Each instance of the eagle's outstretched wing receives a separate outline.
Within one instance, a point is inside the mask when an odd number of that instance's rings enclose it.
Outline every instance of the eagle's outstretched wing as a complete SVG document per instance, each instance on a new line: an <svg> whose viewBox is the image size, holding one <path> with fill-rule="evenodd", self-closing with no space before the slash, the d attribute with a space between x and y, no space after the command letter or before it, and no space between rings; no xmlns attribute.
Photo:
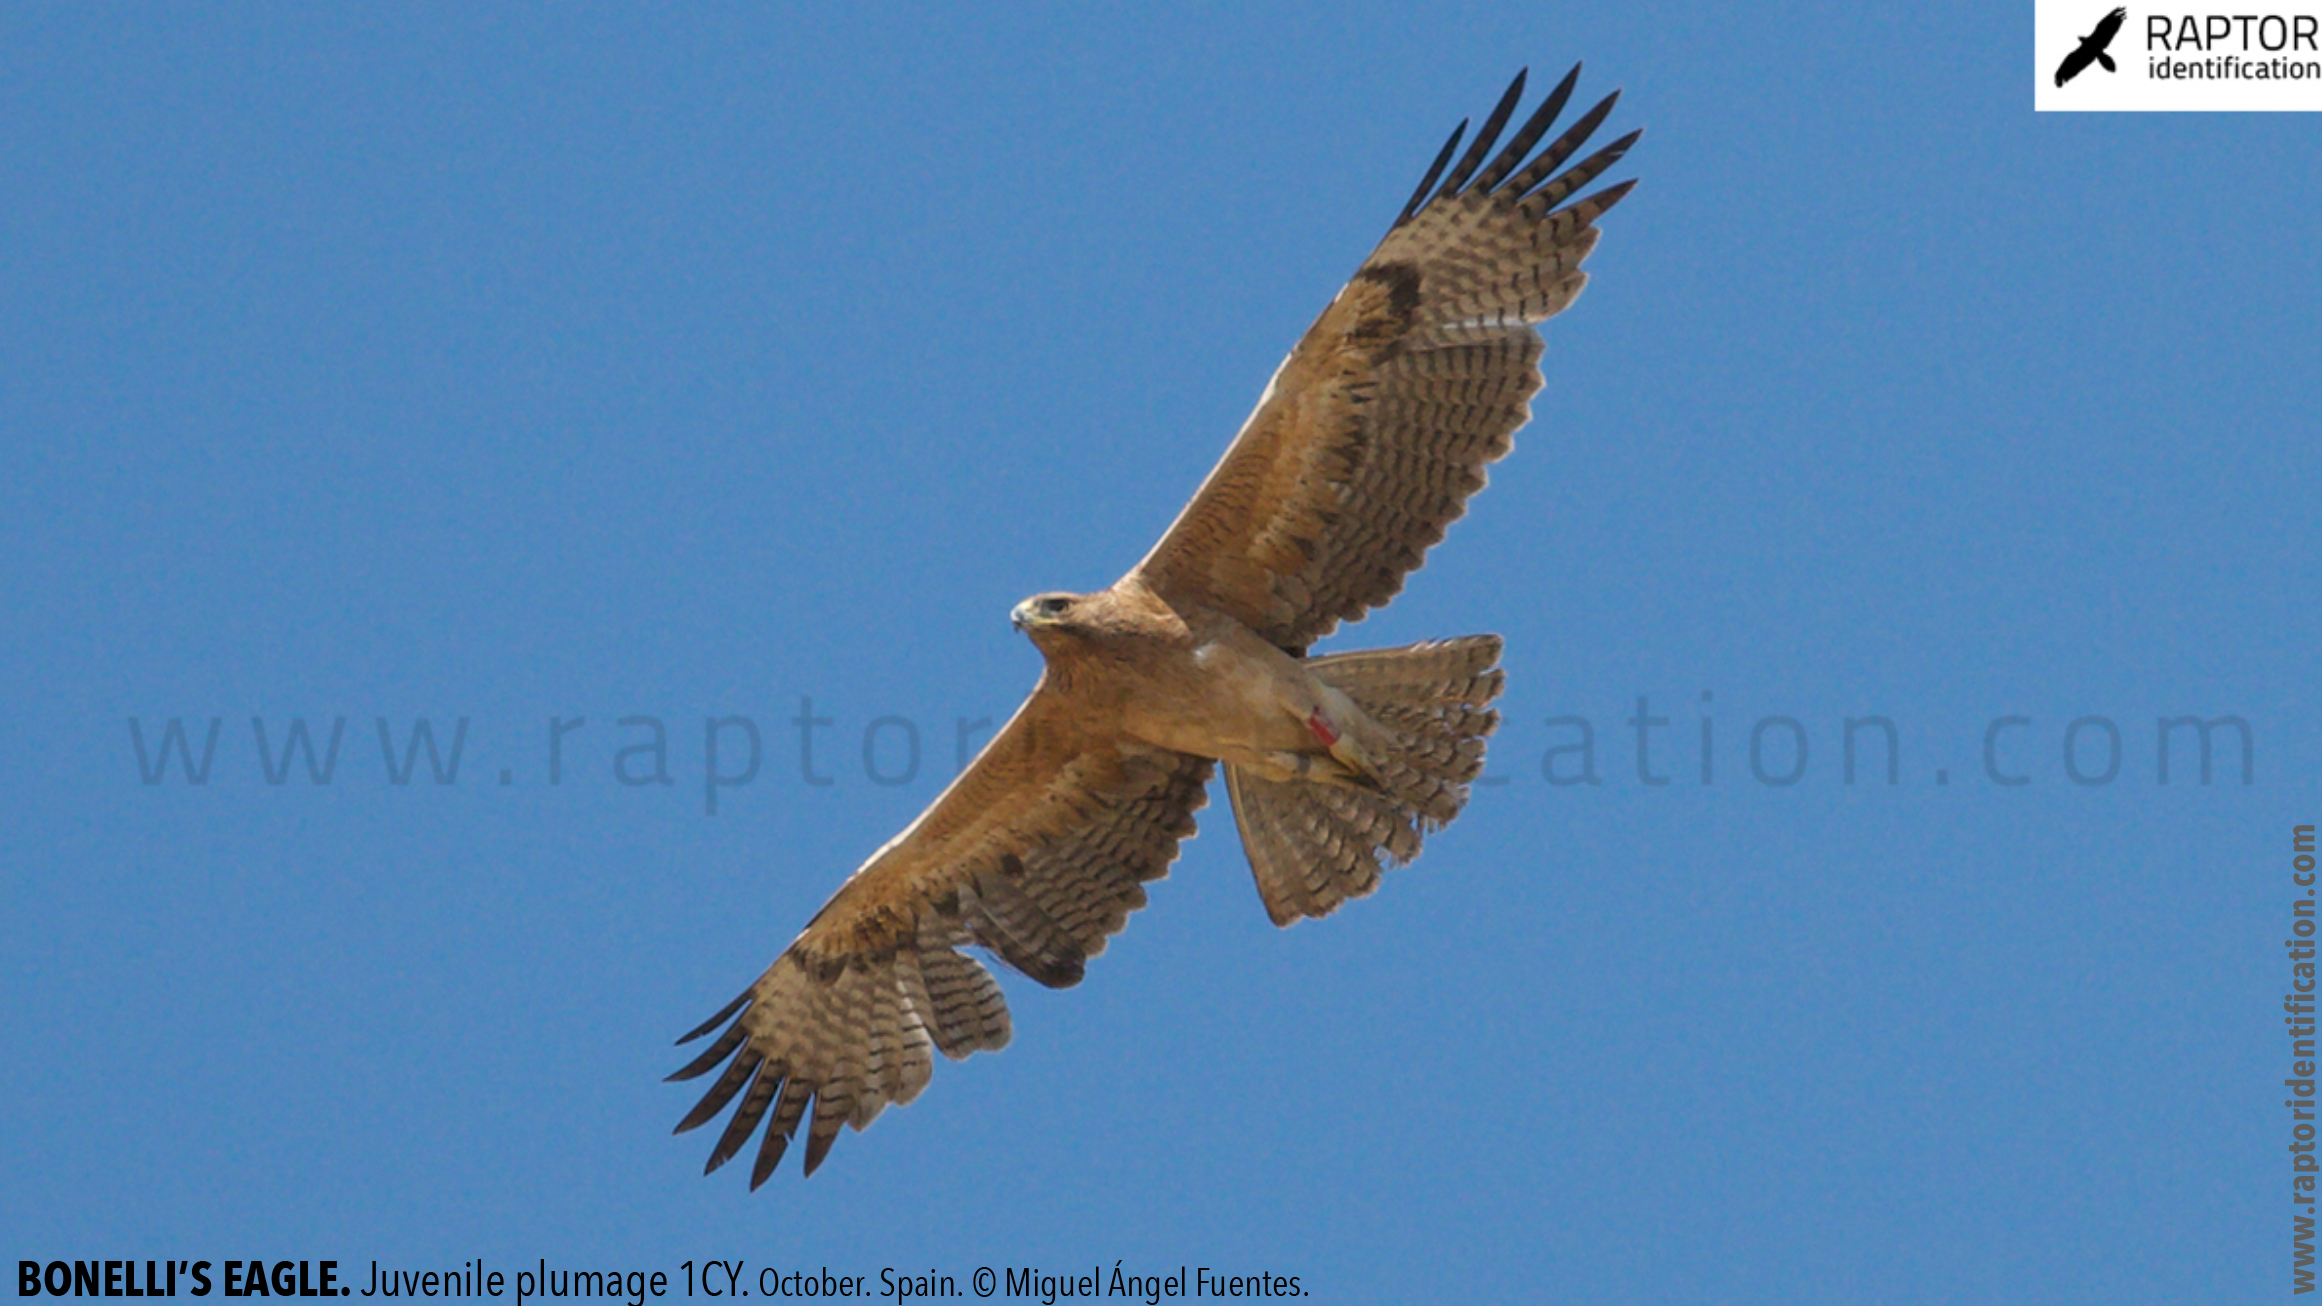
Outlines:
<svg viewBox="0 0 2322 1306"><path fill-rule="evenodd" d="M753 1189L771 1175L812 1103L804 1170L817 1169L843 1123L862 1129L889 1103L910 1102L931 1078L931 1047L954 1059L1007 1044L1008 1008L990 973L956 949L975 943L1048 987L1070 986L1146 898L1143 883L1165 875L1205 798L1210 761L1089 733L1045 680L984 751L917 820L855 873L757 982L680 1043L726 1028L720 1037L671 1079L692 1079L724 1064L724 1072L677 1128L680 1133L708 1122L738 1096L740 1103L709 1157L709 1171L731 1159L772 1112L751 1173Z"/></svg>
<svg viewBox="0 0 2322 1306"><path fill-rule="evenodd" d="M1540 338L1531 326L1568 307L1586 281L1578 267L1597 241L1594 221L1627 193L1633 181L1566 203L1627 151L1640 133L1630 133L1558 174L1610 111L1616 91L1533 157L1574 87L1577 65L1496 155L1490 149L1521 99L1522 73L1445 176L1466 125L1455 131L1394 227L1288 356L1222 460L1140 568L1146 582L1165 597L1190 599L1229 613L1286 650L1301 652L1338 625L1388 601L1485 481L1484 466L1506 454L1539 385Z"/></svg>

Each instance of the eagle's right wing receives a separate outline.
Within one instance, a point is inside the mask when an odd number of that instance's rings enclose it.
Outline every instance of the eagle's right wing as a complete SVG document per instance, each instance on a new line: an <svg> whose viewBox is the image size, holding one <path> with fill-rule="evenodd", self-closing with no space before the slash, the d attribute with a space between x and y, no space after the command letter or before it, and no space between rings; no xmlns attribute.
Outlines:
<svg viewBox="0 0 2322 1306"><path fill-rule="evenodd" d="M850 877L793 943L752 986L680 1043L727 1026L722 1036L671 1079L695 1079L724 1063L724 1072L677 1128L680 1133L708 1122L738 1096L740 1103L709 1157L709 1171L731 1159L772 1111L752 1172L753 1189L771 1175L812 1103L804 1165L809 1175L819 1166L843 1123L862 1129L888 1104L912 1101L930 1079L934 1048L954 1059L1006 1045L1011 1031L1006 1003L989 972L957 949L973 943L1050 988L1069 986L1146 898L1143 883L1164 876L1204 799L1211 762L1092 732L1045 678L1008 724L922 815Z"/></svg>

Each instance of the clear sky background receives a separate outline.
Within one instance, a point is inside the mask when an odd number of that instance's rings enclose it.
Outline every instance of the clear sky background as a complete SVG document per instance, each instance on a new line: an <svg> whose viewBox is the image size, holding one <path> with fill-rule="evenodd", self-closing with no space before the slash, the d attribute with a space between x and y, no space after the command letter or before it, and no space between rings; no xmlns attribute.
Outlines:
<svg viewBox="0 0 2322 1306"><path fill-rule="evenodd" d="M857 1273L994 1266L1272 1269L1330 1301L2232 1302L2288 1291L2291 1215L2284 1026L2290 825L2322 819L2313 678L2322 478L2322 123L2295 116L2033 116L2031 14L2024 6L1333 6L1171 12L681 9L9 8L0 31L0 1258L306 1258L436 1269L469 1259L666 1270L711 1257ZM1373 899L1283 933L1265 922L1223 806L1076 991L1009 978L1016 1044L956 1065L801 1181L794 1160L755 1196L736 1166L704 1181L670 1042L754 978L840 880L954 773L958 723L1010 712L1040 665L1005 613L1029 592L1103 586L1139 558L1213 462L1281 355L1383 232L1452 123L1485 112L1519 65L1544 87L1574 59L1644 135L1578 306L1552 323L1534 424L1403 598L1329 647L1498 630L1511 674L1490 789ZM378 718L468 729L456 784L388 780ZM264 778L251 719L346 729L332 783ZM143 784L130 730L223 721L208 782ZM762 765L705 813L705 719L752 719ZM2255 735L2251 784L2228 726L2207 787L2188 730L2158 783L2158 720L2239 715ZM1749 741L1767 718L1794 719L1808 749L1796 784L1756 779ZM672 785L624 787L612 769L643 716L666 726ZM2119 731L2118 775L2076 784L2063 742L2089 716ZM1873 727L1844 781L1844 720L1895 722L1899 784ZM1789 725L1757 731L1764 775L1795 766ZM2103 776L2110 736L2083 724L2077 771ZM576 718L556 785L549 720ZM1660 726L1639 778L1638 699Z"/></svg>

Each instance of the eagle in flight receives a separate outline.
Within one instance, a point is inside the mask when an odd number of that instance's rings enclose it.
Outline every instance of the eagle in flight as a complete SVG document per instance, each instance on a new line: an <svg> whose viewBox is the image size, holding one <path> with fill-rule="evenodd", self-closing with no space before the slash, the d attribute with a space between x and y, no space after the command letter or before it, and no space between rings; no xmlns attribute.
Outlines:
<svg viewBox="0 0 2322 1306"><path fill-rule="evenodd" d="M971 944L1047 987L1073 986L1173 861L1218 765L1260 896L1275 925L1326 915L1420 852L1422 835L1461 812L1496 718L1501 640L1489 635L1309 657L1317 640L1393 598L1527 422L1543 344L1533 327L1574 302L1602 215L1630 191L1632 180L1574 198L1634 144L1633 131L1566 168L1618 99L1611 94L1535 154L1574 90L1577 65L1495 153L1492 148L1524 95L1520 73L1462 154L1456 129L1383 240L1289 354L1215 469L1149 554L1107 590L1034 595L1010 614L1044 656L1044 674L1014 716L931 806L856 871L755 983L679 1043L722 1032L672 1080L719 1074L676 1131L694 1130L737 1103L707 1162L711 1172L738 1154L763 1123L750 1186L766 1181L804 1122L806 1174L822 1164L842 1124L862 1130L890 1103L909 1103L929 1083L935 1050L955 1060L1010 1041L1009 1010L991 973L960 949Z"/></svg>

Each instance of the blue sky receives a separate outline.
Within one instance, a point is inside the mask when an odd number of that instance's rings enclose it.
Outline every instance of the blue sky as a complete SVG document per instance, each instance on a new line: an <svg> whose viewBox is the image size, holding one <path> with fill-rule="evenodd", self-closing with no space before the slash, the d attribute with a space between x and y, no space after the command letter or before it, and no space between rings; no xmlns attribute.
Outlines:
<svg viewBox="0 0 2322 1306"><path fill-rule="evenodd" d="M2033 115L2027 8L1336 6L1120 14L471 8L11 9L0 29L0 939L0 1253L13 1257L309 1257L434 1269L470 1258L665 1270L713 1256L876 1276L880 1266L1274 1270L1326 1300L2237 1302L2287 1290L2291 1217L2283 1026L2290 827L2322 814L2316 720L2322 160L2315 122L2296 116ZM1331 648L1498 630L1511 676L1488 789L1373 899L1284 933L1266 924L1220 798L1169 880L1072 992L1009 979L1016 1044L938 1071L926 1096L756 1194L667 1129L690 1104L670 1041L754 977L843 877L949 779L961 721L1006 717L1040 665L1005 613L1029 592L1101 587L1138 559L1217 456L1280 356L1381 234L1452 123L1485 111L1519 65L1553 76L1576 59L1644 135L1579 305L1552 323L1534 424L1406 594ZM264 778L250 719L346 728L332 783ZM468 727L457 783L390 782L377 720ZM170 718L222 725L208 783L143 783L129 720L154 744ZM737 715L760 731L759 773L705 810L705 721ZM2251 783L2229 726L2204 786L2190 729L2158 782L2159 720L2188 713L2249 723ZM614 754L653 730L667 729L670 785L620 784ZM1872 727L1845 782L1845 720L1894 722L1898 784ZM551 785L548 724L581 716ZM1577 767L1583 717L1600 783L1560 785Z"/></svg>

